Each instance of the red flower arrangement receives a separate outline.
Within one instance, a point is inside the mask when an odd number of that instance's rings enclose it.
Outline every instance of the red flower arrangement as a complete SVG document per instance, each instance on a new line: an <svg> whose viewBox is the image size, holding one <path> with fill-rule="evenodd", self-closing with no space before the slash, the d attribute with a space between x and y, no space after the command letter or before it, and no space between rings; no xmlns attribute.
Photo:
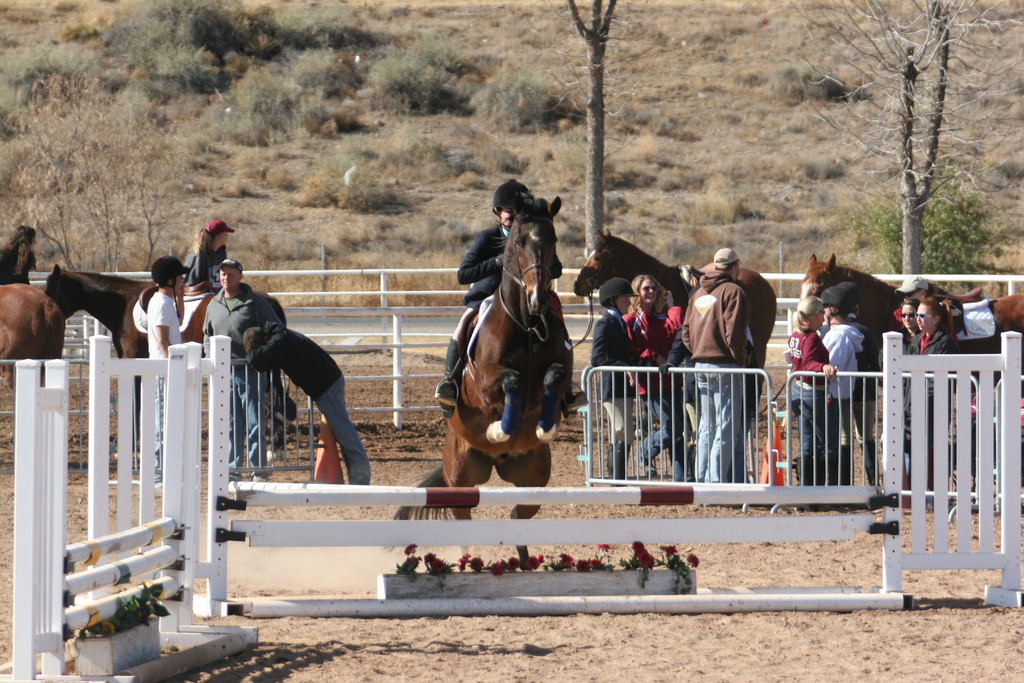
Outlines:
<svg viewBox="0 0 1024 683"><path fill-rule="evenodd" d="M566 553L561 553L556 557L545 562L544 555L530 556L523 562L517 557L487 563L481 558L468 553L460 557L456 564L451 564L431 553L427 553L422 558L414 554L417 548L416 544L411 544L404 549L406 557L403 563L396 566L396 573L404 574L415 580L418 567L423 564L427 574L438 576L443 586L445 575L450 574L457 567L460 572L470 571L481 574L486 570L497 578L508 572L545 570L550 571L572 571L579 572L612 571L615 565L607 558L611 548L608 544L598 544L596 557L586 559L577 559ZM683 559L675 546L660 546L663 557L658 559L648 551L643 543L636 541L631 546L632 556L617 562L623 569L641 571L640 585L645 587L651 568L662 567L675 572L674 588L676 593L689 592L692 585L692 572L699 564L698 558L692 553Z"/></svg>
<svg viewBox="0 0 1024 683"><path fill-rule="evenodd" d="M404 549L405 559L402 563L396 566L395 573L408 575L413 581L417 576L416 570L422 562L428 575L439 576L441 585L443 585L445 575L452 573L454 566L432 553L428 553L422 557L414 555L418 545L410 544Z"/></svg>
<svg viewBox="0 0 1024 683"><path fill-rule="evenodd" d="M692 586L692 570L698 566L699 561L695 554L689 554L685 559L680 556L676 546L659 546L664 556L659 559L655 558L646 548L643 543L636 541L632 544L632 556L628 559L618 561L621 567L631 570L637 570L641 572L640 585L645 586L648 579L650 570L658 566L664 567L674 572L675 576L673 587L676 593L688 592Z"/></svg>

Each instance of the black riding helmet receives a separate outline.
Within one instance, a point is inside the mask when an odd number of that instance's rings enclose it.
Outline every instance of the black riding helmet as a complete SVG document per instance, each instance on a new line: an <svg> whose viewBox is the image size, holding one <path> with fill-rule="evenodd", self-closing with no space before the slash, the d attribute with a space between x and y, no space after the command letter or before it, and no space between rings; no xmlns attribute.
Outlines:
<svg viewBox="0 0 1024 683"><path fill-rule="evenodd" d="M516 180L512 179L504 183L498 187L494 194L492 205L494 210L514 210L514 202L517 196L523 199L531 199L532 195L529 189L524 185Z"/></svg>
<svg viewBox="0 0 1024 683"><path fill-rule="evenodd" d="M630 282L624 278L618 277L614 277L602 284L599 291L599 299L601 304L607 308L614 308L613 301L617 296L636 296Z"/></svg>
<svg viewBox="0 0 1024 683"><path fill-rule="evenodd" d="M824 305L834 307L838 309L839 314L845 315L851 312L860 302L860 295L859 288L855 283L846 281L827 288L822 293L821 298Z"/></svg>
<svg viewBox="0 0 1024 683"><path fill-rule="evenodd" d="M159 286L172 286L177 275L184 275L189 272L176 257L170 256L164 256L159 258L154 262L151 270L152 280Z"/></svg>

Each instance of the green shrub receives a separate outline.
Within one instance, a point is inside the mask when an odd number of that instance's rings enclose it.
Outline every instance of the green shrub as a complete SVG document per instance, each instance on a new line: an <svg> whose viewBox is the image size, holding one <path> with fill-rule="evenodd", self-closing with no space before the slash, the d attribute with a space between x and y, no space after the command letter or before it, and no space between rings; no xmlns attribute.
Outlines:
<svg viewBox="0 0 1024 683"><path fill-rule="evenodd" d="M408 50L409 55L416 61L431 68L436 69L452 76L463 76L470 72L471 68L452 43L438 38L428 36L419 38L412 44Z"/></svg>
<svg viewBox="0 0 1024 683"><path fill-rule="evenodd" d="M300 92L296 84L264 69L254 69L247 72L231 89L225 98L229 106L218 114L217 131L223 137L243 144L264 146L283 138L296 127L297 117L302 114L299 106Z"/></svg>
<svg viewBox="0 0 1024 683"><path fill-rule="evenodd" d="M245 14L237 0L154 0L137 4L137 12L110 30L107 43L112 51L125 57L131 67L154 78L169 81L188 91L207 93L226 85L225 76L218 71L226 56L233 53L258 56L261 60L272 56L280 51L266 16L260 12Z"/></svg>
<svg viewBox="0 0 1024 683"><path fill-rule="evenodd" d="M465 110L464 99L455 89L455 79L468 70L466 63L445 42L434 39L420 39L409 48L384 58L373 70L369 80L373 87L372 100L375 106L397 113L414 114L433 114L447 111L461 114Z"/></svg>
<svg viewBox="0 0 1024 683"><path fill-rule="evenodd" d="M376 46L379 41L370 34L349 25L347 11L341 7L332 7L320 12L303 11L291 12L283 12L274 18L273 32L282 48L298 50L321 49L337 50L342 48L363 49Z"/></svg>
<svg viewBox="0 0 1024 683"><path fill-rule="evenodd" d="M34 84L43 82L51 75L69 76L74 74L95 75L100 72L99 58L94 51L76 44L61 44L56 46L35 44L31 46L13 49L5 53L0 61L0 82L21 92L22 99L27 96L27 90Z"/></svg>
<svg viewBox="0 0 1024 683"><path fill-rule="evenodd" d="M1008 238L1008 230L979 192L959 182L952 182L940 188L926 208L922 228L922 243L921 266L922 272L935 273L968 273L997 271L993 260L1001 255ZM845 217L841 226L853 229L858 237L873 246L881 269L899 273L902 269L902 214L896 200L883 200L874 203Z"/></svg>
<svg viewBox="0 0 1024 683"><path fill-rule="evenodd" d="M547 77L539 72L523 70L502 69L495 75L492 84L481 89L472 98L471 103L476 113L484 116L493 123L502 127L509 132L536 132L550 127L555 122L556 102L549 92L547 85Z"/></svg>
<svg viewBox="0 0 1024 683"><path fill-rule="evenodd" d="M352 95L361 83L361 79L352 66L341 61L332 49L313 49L301 53L289 64L288 71L297 86L304 91L316 91L326 98L344 97Z"/></svg>
<svg viewBox="0 0 1024 683"><path fill-rule="evenodd" d="M804 65L790 64L785 64L775 69L768 79L768 84L771 94L780 99L799 102L806 100L827 100L837 101L846 99L848 95L846 88L842 82L836 78Z"/></svg>

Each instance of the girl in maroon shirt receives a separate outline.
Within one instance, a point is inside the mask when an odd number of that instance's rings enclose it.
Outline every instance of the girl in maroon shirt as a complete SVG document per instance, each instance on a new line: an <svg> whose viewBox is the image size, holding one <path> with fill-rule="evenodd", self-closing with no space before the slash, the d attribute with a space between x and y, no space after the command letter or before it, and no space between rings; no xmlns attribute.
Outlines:
<svg viewBox="0 0 1024 683"><path fill-rule="evenodd" d="M798 459L801 485L820 485L838 483L838 470L837 449L839 438L839 424L838 403L828 400L827 381L836 377L836 368L829 363L829 354L818 333L826 317L820 297L808 296L799 301L794 318L795 330L788 341L788 354L792 373L799 372L823 373L824 377L801 376L790 382L791 391L790 410L797 419L800 446Z"/></svg>

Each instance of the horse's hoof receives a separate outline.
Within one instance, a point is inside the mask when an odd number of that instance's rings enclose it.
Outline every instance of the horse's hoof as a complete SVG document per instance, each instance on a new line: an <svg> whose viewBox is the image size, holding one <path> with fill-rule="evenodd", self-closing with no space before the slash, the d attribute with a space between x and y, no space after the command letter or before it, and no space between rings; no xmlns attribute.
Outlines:
<svg viewBox="0 0 1024 683"><path fill-rule="evenodd" d="M510 434L505 433L501 428L501 421L491 422L486 431L486 437L489 442L494 443L501 443L506 441L510 438Z"/></svg>
<svg viewBox="0 0 1024 683"><path fill-rule="evenodd" d="M552 441L557 431L557 427L553 427L549 430L545 431L539 425L536 429L536 435L539 441L546 443Z"/></svg>

